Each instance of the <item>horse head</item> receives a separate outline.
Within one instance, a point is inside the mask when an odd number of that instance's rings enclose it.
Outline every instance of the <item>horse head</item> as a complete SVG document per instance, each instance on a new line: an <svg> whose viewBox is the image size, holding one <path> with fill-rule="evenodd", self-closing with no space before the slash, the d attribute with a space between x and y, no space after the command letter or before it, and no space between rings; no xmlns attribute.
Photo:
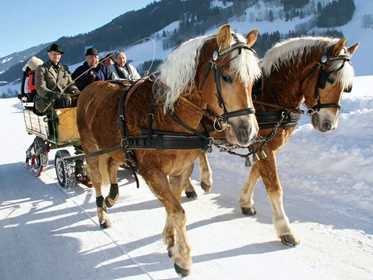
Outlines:
<svg viewBox="0 0 373 280"><path fill-rule="evenodd" d="M255 53L251 48L257 38L258 30L254 29L247 34L246 38L239 34L232 33L229 25L223 25L216 36L202 47L197 75L198 96L204 101L209 109L215 116L215 130L225 130L225 134L227 139L230 143L242 146L247 146L256 138L258 131L258 125L254 113L252 97L252 86L254 82L260 75L260 70Z"/></svg>
<svg viewBox="0 0 373 280"><path fill-rule="evenodd" d="M307 70L307 74L301 80L305 82L301 86L305 93L305 105L309 108L307 112L311 117L312 124L317 131L324 132L334 130L337 126L341 106L342 92L351 92L354 73L353 68L350 61L351 57L359 45L359 42L348 48L345 47L347 39L344 38L340 39L333 39L321 55L319 54L317 63ZM315 86L310 86L310 83Z"/></svg>

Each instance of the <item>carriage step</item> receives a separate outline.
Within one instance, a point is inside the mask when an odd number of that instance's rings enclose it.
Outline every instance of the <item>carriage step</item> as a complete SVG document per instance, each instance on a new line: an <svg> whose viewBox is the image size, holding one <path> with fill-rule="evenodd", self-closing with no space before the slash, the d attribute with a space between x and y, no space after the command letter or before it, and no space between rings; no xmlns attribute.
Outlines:
<svg viewBox="0 0 373 280"><path fill-rule="evenodd" d="M29 162L25 162L23 165L25 166L28 171L36 177L40 177L41 173L43 170L43 166L39 166L35 164L34 165L30 165Z"/></svg>

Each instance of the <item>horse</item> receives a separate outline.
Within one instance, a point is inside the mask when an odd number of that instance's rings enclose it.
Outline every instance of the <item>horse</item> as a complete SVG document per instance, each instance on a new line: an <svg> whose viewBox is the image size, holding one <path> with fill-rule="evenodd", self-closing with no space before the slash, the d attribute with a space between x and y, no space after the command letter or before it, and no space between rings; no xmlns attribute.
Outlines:
<svg viewBox="0 0 373 280"><path fill-rule="evenodd" d="M259 130L255 117L251 92L252 84L260 75L259 61L251 47L256 42L258 29L251 30L245 37L232 31L229 25L222 25L217 34L193 38L185 42L173 51L160 67L159 71L141 79L130 86L101 81L90 84L81 92L77 106L77 124L91 179L96 194L97 216L101 228L111 227L111 223L106 210L115 204L119 196L117 178L118 166L124 163L137 179L136 174L140 174L153 193L163 205L166 211L166 223L162 233L168 252L174 263L174 268L178 275L186 276L191 272L192 262L186 230L186 214L180 203L183 187L192 172L194 162L201 149L210 150L213 140L205 130L201 121L206 109L216 115L222 126L226 127L226 138L230 143L246 147L256 138ZM101 187L105 184L110 184L109 193L104 200Z"/></svg>
<svg viewBox="0 0 373 280"><path fill-rule="evenodd" d="M284 209L283 200L283 190L278 176L276 158L279 151L287 142L293 134L297 123L303 111L300 107L303 101L307 109L306 113L311 117L311 122L315 130L322 132L328 132L337 128L339 114L341 106L342 93L351 91L354 72L350 59L360 43L347 48L346 44L347 38L335 38L306 36L280 41L268 50L259 64L262 70L262 84L258 91L253 90L253 97L257 120L260 128L259 136L266 140L261 143L255 143L252 149L254 162L244 186L240 192L239 204L244 215L251 216L256 214L253 197L256 185L261 176L273 210L273 223L278 236L283 244L291 246L299 245L300 241L296 238ZM211 190L212 178L211 170L206 153L201 153L199 157L201 186L207 192ZM185 186L186 197L197 197L196 193L190 179Z"/></svg>

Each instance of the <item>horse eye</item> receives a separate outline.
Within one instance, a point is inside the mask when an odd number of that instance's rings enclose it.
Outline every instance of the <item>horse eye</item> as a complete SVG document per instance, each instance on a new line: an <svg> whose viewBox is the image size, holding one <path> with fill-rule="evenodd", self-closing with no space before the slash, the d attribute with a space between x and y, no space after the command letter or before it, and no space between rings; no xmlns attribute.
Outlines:
<svg viewBox="0 0 373 280"><path fill-rule="evenodd" d="M230 75L222 75L222 79L226 82L229 83L233 83L233 77Z"/></svg>
<svg viewBox="0 0 373 280"><path fill-rule="evenodd" d="M327 82L333 85L335 83L335 79L331 77L330 76L327 80Z"/></svg>

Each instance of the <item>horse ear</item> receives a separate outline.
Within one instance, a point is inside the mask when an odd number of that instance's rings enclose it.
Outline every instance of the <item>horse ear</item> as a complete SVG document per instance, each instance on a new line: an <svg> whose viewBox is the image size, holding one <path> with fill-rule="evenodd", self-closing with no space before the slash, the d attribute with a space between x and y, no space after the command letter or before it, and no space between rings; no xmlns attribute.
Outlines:
<svg viewBox="0 0 373 280"><path fill-rule="evenodd" d="M221 26L219 31L217 35L217 45L219 46L219 50L221 50L226 48L230 46L232 39L231 31L230 26L229 24L224 24L226 25Z"/></svg>
<svg viewBox="0 0 373 280"><path fill-rule="evenodd" d="M252 30L248 33L246 37L247 41L247 43L248 47L252 47L255 42L256 42L258 35L259 30L258 29L254 29Z"/></svg>
<svg viewBox="0 0 373 280"><path fill-rule="evenodd" d="M359 43L356 43L356 44L352 46L347 49L349 54L352 56L353 54L356 50L359 45Z"/></svg>
<svg viewBox="0 0 373 280"><path fill-rule="evenodd" d="M343 38L339 40L333 47L331 51L331 55L334 56L338 56L343 48L344 48L347 40L347 38Z"/></svg>

